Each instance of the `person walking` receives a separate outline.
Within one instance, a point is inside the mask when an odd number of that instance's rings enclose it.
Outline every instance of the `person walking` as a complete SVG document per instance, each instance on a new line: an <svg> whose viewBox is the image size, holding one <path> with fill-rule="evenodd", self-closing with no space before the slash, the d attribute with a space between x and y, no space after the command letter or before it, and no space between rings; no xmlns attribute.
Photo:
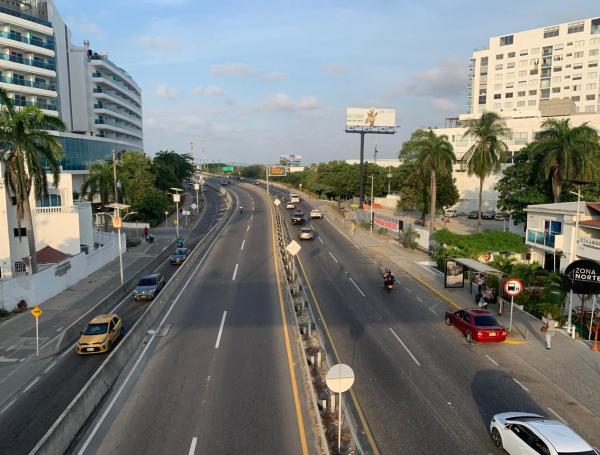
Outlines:
<svg viewBox="0 0 600 455"><path fill-rule="evenodd" d="M544 325L541 330L545 332L546 346L546 350L551 350L551 340L556 331L557 326L558 328L558 323L553 317L550 312L546 317L542 317L542 321Z"/></svg>
<svg viewBox="0 0 600 455"><path fill-rule="evenodd" d="M146 242L148 241L149 230L148 226L145 226L143 230L144 237Z"/></svg>

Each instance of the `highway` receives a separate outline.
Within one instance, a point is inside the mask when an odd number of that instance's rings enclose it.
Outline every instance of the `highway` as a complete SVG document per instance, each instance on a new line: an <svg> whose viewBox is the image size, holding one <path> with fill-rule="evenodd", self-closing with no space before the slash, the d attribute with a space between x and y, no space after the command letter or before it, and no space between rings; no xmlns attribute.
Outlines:
<svg viewBox="0 0 600 455"><path fill-rule="evenodd" d="M113 387L113 391L82 434L72 452L89 454L162 453L215 454L219 453L288 454L314 453L310 443L310 423L300 391L300 371L286 341L282 320L282 310L275 269L270 208L255 188L231 185L229 189L245 210L243 214L238 211L205 260L196 265L190 280L183 285L157 336L138 356L135 367Z"/></svg>
<svg viewBox="0 0 600 455"><path fill-rule="evenodd" d="M509 410L548 413L521 386L493 360L501 354L496 344L467 344L455 329L444 325L443 318L448 306L422 287L401 270L393 270L399 281L390 295L383 289L380 268L386 266L367 256L324 219L308 220L317 232L317 239L310 241L300 241L302 247L299 256L309 282L312 296L322 314L339 361L349 364L355 370L356 378L353 390L366 425L365 448L372 453L422 454L427 453L482 454L495 452L487 433L489 421L493 414ZM283 208L292 238L297 237L299 226L290 225L291 211ZM289 193L273 188L272 192L281 197L289 197ZM311 206L304 201L300 205L308 216Z"/></svg>
<svg viewBox="0 0 600 455"><path fill-rule="evenodd" d="M30 451L81 389L103 361L107 355L78 356L72 347L56 356L56 359L19 394L14 402L0 414L0 454L25 454ZM186 246L193 247L210 229L216 222L218 216L222 216L224 208L224 200L214 191L206 191L206 211L186 241ZM130 294L120 301L116 302L113 310L123 318L125 330L132 326L145 309L147 304L134 301ZM157 270L165 275L167 280L177 268L169 264L166 257L165 262ZM107 293L114 289L107 289Z"/></svg>

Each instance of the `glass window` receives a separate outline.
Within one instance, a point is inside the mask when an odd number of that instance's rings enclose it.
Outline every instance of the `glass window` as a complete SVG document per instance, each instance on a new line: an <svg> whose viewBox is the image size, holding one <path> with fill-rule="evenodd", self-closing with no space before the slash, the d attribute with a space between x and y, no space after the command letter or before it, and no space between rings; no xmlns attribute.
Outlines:
<svg viewBox="0 0 600 455"><path fill-rule="evenodd" d="M538 48L532 48L530 51L530 52L532 55L539 54L540 49Z"/></svg>
<svg viewBox="0 0 600 455"><path fill-rule="evenodd" d="M580 100L580 96L572 96L571 99L575 102L579 102Z"/></svg>
<svg viewBox="0 0 600 455"><path fill-rule="evenodd" d="M542 89L540 92L540 97L543 99L549 98L550 96L550 89Z"/></svg>
<svg viewBox="0 0 600 455"><path fill-rule="evenodd" d="M504 105L505 108L509 109L513 107L513 103L511 102L506 102Z"/></svg>
<svg viewBox="0 0 600 455"><path fill-rule="evenodd" d="M600 45L600 38L594 38L590 40L590 45Z"/></svg>
<svg viewBox="0 0 600 455"><path fill-rule="evenodd" d="M550 87L550 79L542 79L541 81L540 88L545 89Z"/></svg>
<svg viewBox="0 0 600 455"><path fill-rule="evenodd" d="M526 96L526 91L519 91L518 94L519 97L523 97Z"/></svg>
<svg viewBox="0 0 600 455"><path fill-rule="evenodd" d="M513 92L507 92L509 93L505 93L505 98L512 98L513 96Z"/></svg>
<svg viewBox="0 0 600 455"><path fill-rule="evenodd" d="M530 80L529 82L529 86L532 87L537 87L538 85L538 80Z"/></svg>
<svg viewBox="0 0 600 455"><path fill-rule="evenodd" d="M519 66L520 68L527 67L528 63L527 60L520 60L519 62Z"/></svg>
<svg viewBox="0 0 600 455"><path fill-rule="evenodd" d="M587 84L586 85L586 90L596 90L597 86L597 84L595 83L589 83Z"/></svg>
<svg viewBox="0 0 600 455"><path fill-rule="evenodd" d="M572 67L575 70L582 69L583 67L583 63L574 63Z"/></svg>
<svg viewBox="0 0 600 455"><path fill-rule="evenodd" d="M588 105L586 106L585 107L585 112L592 113L590 112L595 112L595 105Z"/></svg>
<svg viewBox="0 0 600 455"><path fill-rule="evenodd" d="M553 77L552 79L552 83L555 84L560 84L562 79L560 76L556 76L558 77Z"/></svg>
<svg viewBox="0 0 600 455"><path fill-rule="evenodd" d="M515 66L515 62L508 62L506 67L507 69L514 68Z"/></svg>
<svg viewBox="0 0 600 455"><path fill-rule="evenodd" d="M518 73L519 77L523 77L527 76L527 71L525 70L523 71L519 71Z"/></svg>
<svg viewBox="0 0 600 455"><path fill-rule="evenodd" d="M502 80L503 75L500 72L499 74L495 74L494 79L497 81Z"/></svg>
<svg viewBox="0 0 600 455"><path fill-rule="evenodd" d="M598 73L596 72L590 72L589 74L588 72L587 78L590 79L597 79L598 77Z"/></svg>
<svg viewBox="0 0 600 455"><path fill-rule="evenodd" d="M518 88L525 88L526 86L526 81L519 81L518 84Z"/></svg>
<svg viewBox="0 0 600 455"><path fill-rule="evenodd" d="M533 96L537 95L537 90L529 90L529 96Z"/></svg>
<svg viewBox="0 0 600 455"><path fill-rule="evenodd" d="M589 61L588 63L588 67L597 67L598 65L598 61L596 60L592 61Z"/></svg>
<svg viewBox="0 0 600 455"><path fill-rule="evenodd" d="M574 47L577 48L584 47L585 43L584 39L579 41L575 41L574 43Z"/></svg>
<svg viewBox="0 0 600 455"><path fill-rule="evenodd" d="M556 66L553 68L553 72L561 72L562 70L562 66Z"/></svg>
<svg viewBox="0 0 600 455"><path fill-rule="evenodd" d="M559 27L548 27L550 28L545 28L544 31L543 37L545 38L549 38L558 36L559 34Z"/></svg>
<svg viewBox="0 0 600 455"><path fill-rule="evenodd" d="M514 53L516 52L509 52L507 56L507 58L514 58L516 54Z"/></svg>
<svg viewBox="0 0 600 455"><path fill-rule="evenodd" d="M591 95L586 95L586 99L587 101L591 101L595 100L596 96L595 94L589 94Z"/></svg>
<svg viewBox="0 0 600 455"><path fill-rule="evenodd" d="M558 44L555 44L554 46L554 50L562 50L564 47L562 43Z"/></svg>
<svg viewBox="0 0 600 455"><path fill-rule="evenodd" d="M563 60L563 56L561 55L554 55L553 60L553 61L558 62L556 61L561 61Z"/></svg>
<svg viewBox="0 0 600 455"><path fill-rule="evenodd" d="M494 109L501 109L501 103L494 103L493 106Z"/></svg>
<svg viewBox="0 0 600 455"><path fill-rule="evenodd" d="M494 84L494 90L500 90L502 88L502 84Z"/></svg>
<svg viewBox="0 0 600 455"><path fill-rule="evenodd" d="M568 31L567 29L568 34L578 33L584 31L584 22L582 21L580 22L572 23L568 25Z"/></svg>
<svg viewBox="0 0 600 455"><path fill-rule="evenodd" d="M541 77L550 77L551 73L551 68L546 68L542 70Z"/></svg>
<svg viewBox="0 0 600 455"><path fill-rule="evenodd" d="M511 45L512 45L514 40L514 36L512 35L508 35L506 36L500 37L500 46Z"/></svg>
<svg viewBox="0 0 600 455"><path fill-rule="evenodd" d="M593 19L591 22L591 34L596 34L600 33L600 18L596 18L598 19Z"/></svg>
<svg viewBox="0 0 600 455"><path fill-rule="evenodd" d="M495 70L502 70L503 68L503 64L496 64L495 66Z"/></svg>
<svg viewBox="0 0 600 455"><path fill-rule="evenodd" d="M528 137L528 133L526 132L513 132L513 141L515 145L522 145L527 144Z"/></svg>
<svg viewBox="0 0 600 455"><path fill-rule="evenodd" d="M497 54L495 58L497 59L495 60L502 60L504 56L504 54Z"/></svg>
<svg viewBox="0 0 600 455"><path fill-rule="evenodd" d="M482 57L481 60L480 65L483 66L487 66L488 64L488 57Z"/></svg>
<svg viewBox="0 0 600 455"><path fill-rule="evenodd" d="M501 99L501 94L494 94L493 98L496 99Z"/></svg>
<svg viewBox="0 0 600 455"><path fill-rule="evenodd" d="M600 51L600 49L591 49L589 52L589 56L598 56Z"/></svg>
<svg viewBox="0 0 600 455"><path fill-rule="evenodd" d="M533 99L534 100L528 100L528 106L535 106L537 104L537 100Z"/></svg>
<svg viewBox="0 0 600 455"><path fill-rule="evenodd" d="M510 72L506 74L506 78L509 79L514 79L515 74L514 72Z"/></svg>
<svg viewBox="0 0 600 455"><path fill-rule="evenodd" d="M517 103L517 107L525 107L526 103L526 101L522 100L523 101L518 101Z"/></svg>
<svg viewBox="0 0 600 455"><path fill-rule="evenodd" d="M573 85L572 88L573 91L581 91L581 85L579 84L575 84L577 85Z"/></svg>
<svg viewBox="0 0 600 455"><path fill-rule="evenodd" d="M560 93L561 89L560 87L553 87L552 89L552 93Z"/></svg>
<svg viewBox="0 0 600 455"><path fill-rule="evenodd" d="M584 52L582 51L578 51L580 52L575 52L573 55L574 58L583 58Z"/></svg>
<svg viewBox="0 0 600 455"><path fill-rule="evenodd" d="M519 54L520 56L524 56L528 55L528 50L526 49L524 50L520 50Z"/></svg>

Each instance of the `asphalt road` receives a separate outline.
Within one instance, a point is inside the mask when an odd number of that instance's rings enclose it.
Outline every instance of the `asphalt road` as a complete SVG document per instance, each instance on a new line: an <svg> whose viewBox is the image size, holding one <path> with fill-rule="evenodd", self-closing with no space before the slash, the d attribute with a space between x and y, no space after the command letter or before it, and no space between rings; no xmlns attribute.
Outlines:
<svg viewBox="0 0 600 455"><path fill-rule="evenodd" d="M447 306L400 270L394 270L398 282L391 294L384 291L380 269L387 264L377 264L324 220L307 220L318 232L317 240L301 241L302 249L299 255L340 357L339 361L349 364L355 371L356 379L353 389L364 415L376 449L381 453L423 454L427 453L478 454L494 453L494 449L488 437L487 428L492 414L505 411L546 412L511 377L488 360L486 354L493 358L498 346L493 344L467 344L456 329L444 326L443 319ZM289 214L287 218L292 237L297 236L299 226L291 226ZM301 202L307 217L310 207L306 202ZM290 197L284 191L273 189L277 195Z"/></svg>
<svg viewBox="0 0 600 455"><path fill-rule="evenodd" d="M25 454L30 451L85 384L105 358L105 354L90 356L77 356L73 347L62 352L48 367L21 392L15 402L0 415L0 454ZM224 202L213 190L205 192L207 204L205 214L186 241L186 246L193 247L210 229L214 224ZM115 312L123 318L125 330L132 326L145 309L146 305L142 302L136 302L130 294L120 301L115 303ZM167 260L157 271L163 273L167 279L174 273L176 266L171 266Z"/></svg>
<svg viewBox="0 0 600 455"><path fill-rule="evenodd" d="M302 445L304 434L309 432L299 422L297 411L305 414L305 410L295 402L285 341L273 259L270 211L260 194L233 184L230 188L239 198L239 203L245 210L243 214L237 213L191 281L184 287L165 321L161 334L142 357L129 382L120 382L81 438L72 453L122 454L128 453L169 454L173 453L206 454L296 454L307 453ZM306 425L309 419L304 414L303 421Z"/></svg>

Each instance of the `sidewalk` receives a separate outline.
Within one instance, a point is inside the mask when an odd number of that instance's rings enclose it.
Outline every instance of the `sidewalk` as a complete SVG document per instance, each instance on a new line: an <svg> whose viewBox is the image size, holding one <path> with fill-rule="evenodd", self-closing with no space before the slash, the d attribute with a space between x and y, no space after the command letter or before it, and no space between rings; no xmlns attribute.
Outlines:
<svg viewBox="0 0 600 455"><path fill-rule="evenodd" d="M553 336L551 352L545 349L545 341L540 329L542 321L527 313L515 308L513 315L513 335L504 343L504 347L540 373L596 415L600 417L600 353L593 352L587 342L571 339L562 331ZM334 210L329 207L323 208L324 204L319 206L326 214L326 218L344 235L371 256L379 257L393 268L402 269L423 286L455 309L474 307L474 294L470 295L468 285L463 289L444 289L443 274L427 265L432 259L422 251L406 249L391 239L375 234L371 237L367 230L360 228L351 229L351 222L345 220ZM502 316L497 317L505 327L509 327L509 308L505 308Z"/></svg>

